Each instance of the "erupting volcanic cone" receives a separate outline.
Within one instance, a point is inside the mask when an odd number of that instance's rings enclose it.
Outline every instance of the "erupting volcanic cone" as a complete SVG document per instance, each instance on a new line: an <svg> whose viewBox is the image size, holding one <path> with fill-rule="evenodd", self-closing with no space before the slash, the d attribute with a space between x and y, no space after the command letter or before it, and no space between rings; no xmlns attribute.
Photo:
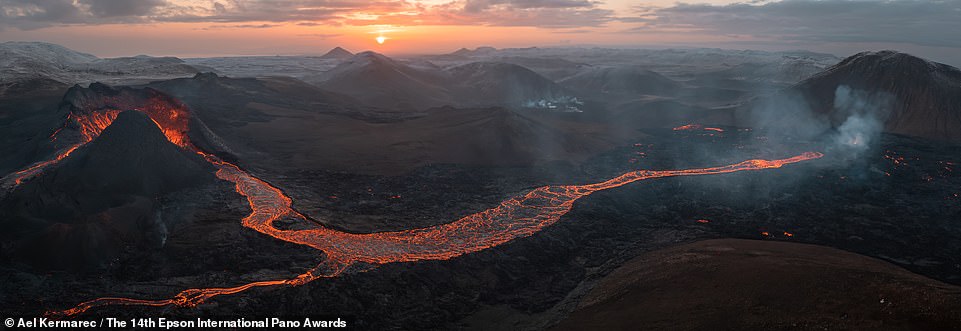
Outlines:
<svg viewBox="0 0 961 331"><path fill-rule="evenodd" d="M163 235L165 230L154 231L165 227L155 215L154 198L192 186L214 181L213 167L197 154L173 144L150 117L138 111L126 111L118 114L96 139L78 149L60 162L45 170L34 179L26 182L0 203L4 214L0 219L5 230L3 241L13 247L10 253L13 258L48 267L65 268L94 266L115 255L113 251L121 238L139 241L154 235Z"/></svg>
<svg viewBox="0 0 961 331"><path fill-rule="evenodd" d="M61 110L68 114L70 121L65 125L79 132L81 144L88 142L97 136L112 120L121 110L136 110L144 113L159 126L164 135L173 143L180 146L186 146L190 143L187 135L190 115L185 106L173 98L159 91L149 88L140 89L124 88L115 89L101 83L92 83L88 89L77 86L70 89L65 95L61 104ZM63 139L72 140L68 137L59 137L67 132L57 132L57 142ZM69 144L74 141L64 141Z"/></svg>
<svg viewBox="0 0 961 331"><path fill-rule="evenodd" d="M113 122L91 143L77 151L75 156L67 159L57 171L65 174L68 180L75 178L86 183L88 187L104 190L110 193L146 194L150 195L177 190L208 178L212 169L200 156L173 144L152 119L143 113L135 111L120 112Z"/></svg>
<svg viewBox="0 0 961 331"><path fill-rule="evenodd" d="M122 110L133 110L146 114L160 129L168 141L182 147L192 149L194 141L207 150L223 154L231 154L214 134L198 119L192 117L187 107L179 101L168 95L152 88L136 89L126 87L117 89L98 83L92 83L89 88L74 86L63 97L60 108L64 115L64 120L60 127L49 135L49 144L55 152L47 159L33 164L10 175L0 179L0 198L6 189L18 186L69 156L79 148L97 138L105 128L110 125ZM193 129L196 137L191 138L188 134Z"/></svg>

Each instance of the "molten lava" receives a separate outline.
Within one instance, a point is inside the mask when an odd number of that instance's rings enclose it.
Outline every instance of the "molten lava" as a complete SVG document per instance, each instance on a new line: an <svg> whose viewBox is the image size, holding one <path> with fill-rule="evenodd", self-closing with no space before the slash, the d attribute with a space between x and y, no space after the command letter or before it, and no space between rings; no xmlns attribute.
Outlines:
<svg viewBox="0 0 961 331"><path fill-rule="evenodd" d="M529 236L553 224L570 211L575 201L596 192L618 187L641 180L666 177L720 174L742 171L778 168L788 164L819 158L823 154L810 152L789 158L776 160L750 160L730 165L708 168L658 171L646 170L633 171L599 183L579 185L543 186L522 195L505 200L496 207L467 216L450 223L420 229L362 234L347 233L325 228L294 230L282 230L272 226L275 221L286 218L304 220L303 216L291 208L291 199L280 190L240 169L211 155L200 152L209 161L218 167L217 177L235 183L235 189L248 200L252 212L241 221L244 226L278 239L312 247L326 253L327 261L308 272L291 279L262 281L229 288L188 289L170 299L148 300L117 298L101 298L83 303L71 309L53 314L63 316L71 316L95 307L107 305L147 305L151 306L174 305L185 307L193 307L212 297L224 294L232 294L256 287L279 285L301 285L319 278L336 277L348 266L358 263L380 264L426 260L444 260L498 246L514 239Z"/></svg>
<svg viewBox="0 0 961 331"><path fill-rule="evenodd" d="M497 246L516 238L529 236L554 223L571 209L575 201L595 192L622 186L640 180L665 177L718 174L740 171L779 168L786 164L819 158L822 154L809 152L791 158L776 160L750 160L726 166L699 169L654 171L648 170L633 171L603 182L584 185L543 186L517 197L510 198L494 208L464 217L454 222L427 228L365 234L352 234L325 228L297 230L281 230L274 227L273 222L284 217L297 218L303 217L290 207L291 200L279 190L228 163L213 160L220 168L216 174L219 178L236 183L237 192L247 197L254 212L243 220L244 226L279 239L312 247L325 252L329 259L346 264L361 262L377 264L426 260L443 260Z"/></svg>
<svg viewBox="0 0 961 331"><path fill-rule="evenodd" d="M71 116L79 127L81 138L81 142L77 145L83 145L93 140L100 135L100 133L114 121L121 111L113 109L109 109L97 112L92 112L83 116Z"/></svg>
<svg viewBox="0 0 961 331"><path fill-rule="evenodd" d="M286 280L273 280L254 282L234 287L219 288L188 289L176 294L173 298L156 300L146 300L126 298L104 297L82 303L73 308L64 311L50 312L46 315L55 317L72 316L82 313L92 308L113 305L126 305L151 306L158 307L172 305L180 307L194 307L215 296L234 294L258 287L263 287L285 285L297 286L318 278L327 278L334 277L343 272L346 266L325 263L297 277ZM325 272L320 275L320 271Z"/></svg>
<svg viewBox="0 0 961 331"><path fill-rule="evenodd" d="M79 144L70 147L59 153L57 156L50 160L39 162L25 169L16 172L8 176L14 181L14 186L18 186L23 183L26 179L32 177L42 171L46 167L60 161L68 156L80 146ZM6 183L8 179L5 177L0 183Z"/></svg>
<svg viewBox="0 0 961 331"><path fill-rule="evenodd" d="M444 260L498 246L518 238L530 236L555 223L572 209L574 202L595 192L618 187L642 180L667 177L707 175L777 168L790 164L823 157L820 153L808 152L789 158L774 160L750 160L734 164L716 167L680 170L644 170L632 171L602 182L582 185L541 186L523 195L510 198L490 209L445 224L424 228L399 231L362 234L347 233L326 228L296 229L279 229L273 226L274 222L285 218L305 221L305 217L291 207L292 201L278 188L213 155L202 152L191 144L187 138L188 113L185 107L162 97L151 97L144 106L132 108L147 114L160 127L171 142L201 155L217 168L216 177L234 183L236 191L247 199L252 212L242 220L243 226L278 239L315 248L326 253L327 260L307 272L290 279L259 281L234 287L187 289L168 299L148 300L125 298L100 298L82 303L71 309L50 313L56 316L72 316L96 307L108 305L129 305L194 307L216 296L233 294L259 287L287 285L294 286L305 284L316 279L338 276L347 268L358 263L379 264L428 260ZM109 109L71 114L67 119L75 121L81 137L80 142L53 158L20 172L38 173L46 166L62 159L82 145L96 138L119 114L118 110Z"/></svg>
<svg viewBox="0 0 961 331"><path fill-rule="evenodd" d="M0 184L7 183L12 179L13 186L18 186L28 179L40 173L43 169L64 159L80 147L98 137L102 131L114 121L121 110L109 108L75 113L68 113L65 123L49 136L52 141L56 141L68 126L74 126L79 136L79 141L60 150L52 159L36 163L25 169L18 171L3 179ZM184 148L193 149L187 136L189 120L189 114L185 106L168 97L157 94L150 98L141 106L129 108L147 114L158 126L163 132L169 141ZM122 100L112 100L113 104L120 104Z"/></svg>
<svg viewBox="0 0 961 331"><path fill-rule="evenodd" d="M689 124L673 128L673 131L689 131L700 130L717 132L721 133L726 131L724 129L715 127L705 127L699 124Z"/></svg>
<svg viewBox="0 0 961 331"><path fill-rule="evenodd" d="M673 128L673 131L680 131L695 130L699 130L703 127L702 126L698 124L689 124L685 125Z"/></svg>
<svg viewBox="0 0 961 331"><path fill-rule="evenodd" d="M189 113L185 106L174 100L167 98L158 98L151 98L143 108L135 109L148 115L161 129L169 141L179 146L186 148L193 148L189 141L188 137Z"/></svg>

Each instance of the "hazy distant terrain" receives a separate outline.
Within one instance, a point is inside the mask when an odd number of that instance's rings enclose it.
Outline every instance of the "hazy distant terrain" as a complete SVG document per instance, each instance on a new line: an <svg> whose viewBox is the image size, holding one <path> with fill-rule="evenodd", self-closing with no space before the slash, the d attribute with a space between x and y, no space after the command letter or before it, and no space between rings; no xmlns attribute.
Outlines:
<svg viewBox="0 0 961 331"><path fill-rule="evenodd" d="M94 82L100 82L112 84L126 84L178 77L190 76L201 71L174 57L153 57L144 55L129 57L102 59L92 55L77 52L55 44L19 42L0 42L0 84L7 84L24 81L46 79L68 85L79 83L88 84Z"/></svg>

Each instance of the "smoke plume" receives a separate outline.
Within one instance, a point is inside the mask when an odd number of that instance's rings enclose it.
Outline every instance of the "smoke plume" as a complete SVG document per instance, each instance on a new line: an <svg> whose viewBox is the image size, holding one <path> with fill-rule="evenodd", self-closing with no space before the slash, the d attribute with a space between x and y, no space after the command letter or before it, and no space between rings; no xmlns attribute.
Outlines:
<svg viewBox="0 0 961 331"><path fill-rule="evenodd" d="M858 159L877 145L884 128L884 124L890 113L893 97L887 93L866 91L853 88L847 85L839 85L835 90L834 101L831 109L815 110L803 95L794 91L785 91L775 96L761 100L751 109L749 118L750 126L755 127L773 143L787 142L793 140L819 140L827 143L826 151L839 159L846 160Z"/></svg>
<svg viewBox="0 0 961 331"><path fill-rule="evenodd" d="M880 142L880 137L884 127L884 122L890 113L892 97L884 93L872 93L865 91L853 89L846 85L839 85L835 91L834 106L834 118L844 118L834 134L832 148L839 153L842 159L857 159Z"/></svg>

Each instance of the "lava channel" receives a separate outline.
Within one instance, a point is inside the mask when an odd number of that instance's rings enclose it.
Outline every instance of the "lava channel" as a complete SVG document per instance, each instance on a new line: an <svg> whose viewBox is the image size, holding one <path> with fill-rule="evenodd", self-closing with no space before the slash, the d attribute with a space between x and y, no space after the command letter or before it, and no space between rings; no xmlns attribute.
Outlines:
<svg viewBox="0 0 961 331"><path fill-rule="evenodd" d="M602 182L583 185L542 186L523 195L510 198L493 208L467 216L450 223L420 229L362 234L347 233L326 228L299 230L284 230L275 228L272 224L282 218L305 219L291 207L291 200L281 190L214 156L205 154L207 160L218 167L216 175L221 179L235 183L236 191L247 198L252 211L242 222L244 226L278 239L312 247L326 253L327 260L309 271L290 279L261 281L228 288L204 288L184 290L170 299L148 300L125 298L100 298L82 303L71 309L50 313L54 316L71 316L82 313L92 308L110 305L130 305L194 307L215 296L238 293L256 287L287 285L298 286L320 278L337 277L348 267L356 263L380 264L426 260L444 260L498 246L517 238L529 236L554 223L570 211L575 201L596 192L618 187L641 180L666 177L721 174L742 171L779 168L785 165L823 157L821 153L807 152L793 157L775 160L762 160L756 159L718 167L678 170L644 170L632 171Z"/></svg>
<svg viewBox="0 0 961 331"><path fill-rule="evenodd" d="M699 124L689 124L677 127L676 127L671 130L676 131L693 131L700 130L718 132L722 133L726 131L722 128L714 127L705 127Z"/></svg>

